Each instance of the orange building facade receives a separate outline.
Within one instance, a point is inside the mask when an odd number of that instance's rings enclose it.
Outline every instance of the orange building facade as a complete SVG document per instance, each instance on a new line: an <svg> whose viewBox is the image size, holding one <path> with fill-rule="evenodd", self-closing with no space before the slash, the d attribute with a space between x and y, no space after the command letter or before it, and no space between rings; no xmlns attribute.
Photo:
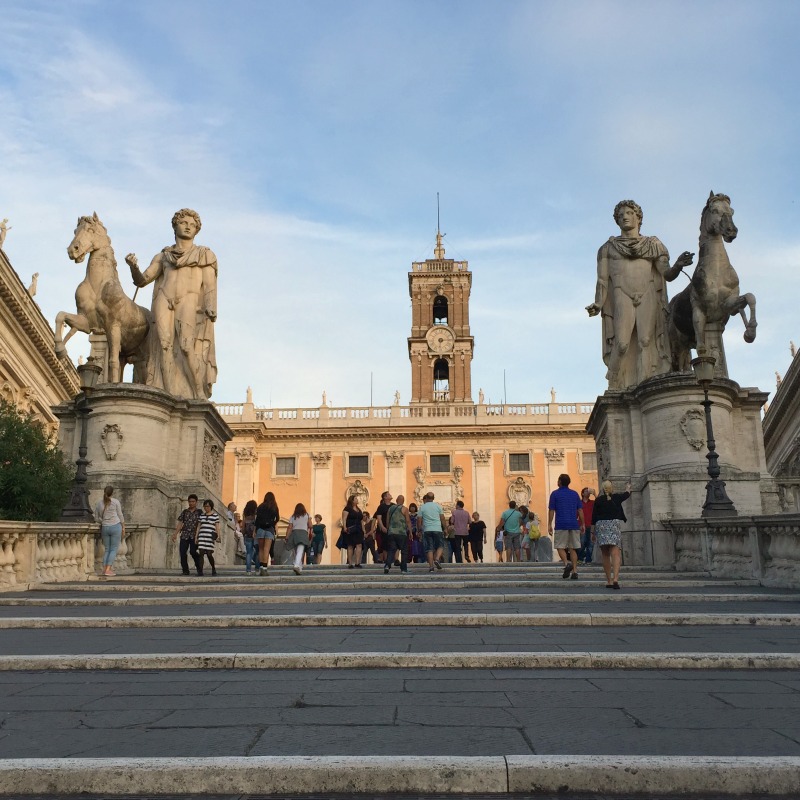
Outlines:
<svg viewBox="0 0 800 800"><path fill-rule="evenodd" d="M262 500L266 491L274 491L284 522L301 501L311 514L320 514L328 528L329 547L323 555L323 563L340 563L340 554L333 546L338 536L342 509L350 495L359 494L361 508L374 514L384 490L418 504L429 490L447 511L462 499L468 512L478 512L489 530L486 560L495 559L491 533L510 500L527 505L546 521L548 498L560 473L570 473L573 488L597 487L595 443L584 430L593 404L557 402L552 392L550 404L488 405L480 395L476 404L471 397L471 366L474 343L469 330L470 273L467 262L446 259L439 235L433 259L414 263L408 279L413 312L409 348L413 402L406 406L334 408L324 402L319 408L276 409L255 407L249 392L245 403L216 405L235 436L226 447L223 475L223 499L236 501L240 511L249 499Z"/></svg>

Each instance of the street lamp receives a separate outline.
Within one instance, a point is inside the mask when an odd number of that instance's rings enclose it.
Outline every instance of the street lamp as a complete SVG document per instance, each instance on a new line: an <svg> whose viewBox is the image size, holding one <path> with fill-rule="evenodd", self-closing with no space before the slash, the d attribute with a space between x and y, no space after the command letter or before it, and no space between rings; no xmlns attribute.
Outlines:
<svg viewBox="0 0 800 800"><path fill-rule="evenodd" d="M75 399L75 410L80 420L80 435L79 456L76 462L77 468L69 501L62 511L61 516L61 521L88 522L94 521L94 516L88 501L87 478L86 468L89 463L87 457L87 416L92 410L89 406L89 396L96 385L103 368L90 357L85 364L78 365L77 370L79 375L81 392Z"/></svg>
<svg viewBox="0 0 800 800"><path fill-rule="evenodd" d="M709 389L714 377L715 358L701 353L690 363L697 379L704 392L704 400L702 404L705 410L708 452L706 456L708 460L708 470L709 480L706 486L706 498L702 512L703 517L737 516L737 512L733 503L726 493L725 482L720 479L720 472L713 431L711 413L712 401L709 400Z"/></svg>

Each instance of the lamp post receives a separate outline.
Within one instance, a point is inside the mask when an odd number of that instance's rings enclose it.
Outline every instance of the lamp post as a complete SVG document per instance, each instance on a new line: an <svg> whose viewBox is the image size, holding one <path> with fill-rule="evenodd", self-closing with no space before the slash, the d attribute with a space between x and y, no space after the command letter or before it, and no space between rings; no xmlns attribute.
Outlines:
<svg viewBox="0 0 800 800"><path fill-rule="evenodd" d="M725 482L720 479L720 472L713 431L711 413L712 402L709 398L709 389L714 377L715 358L704 354L698 354L698 357L691 361L691 365L697 379L704 392L704 403L708 451L707 455L709 480L706 486L706 498L702 511L702 517L734 516L738 513L732 501L728 496L725 487Z"/></svg>
<svg viewBox="0 0 800 800"><path fill-rule="evenodd" d="M86 468L89 463L87 457L87 417L92 410L89 406L89 396L96 385L102 370L101 366L90 357L85 364L78 365L77 370L79 375L81 392L75 399L75 410L80 420L80 442L76 464L77 468L69 501L62 511L60 520L78 522L85 521L89 522L93 521L94 517L88 501L87 476Z"/></svg>

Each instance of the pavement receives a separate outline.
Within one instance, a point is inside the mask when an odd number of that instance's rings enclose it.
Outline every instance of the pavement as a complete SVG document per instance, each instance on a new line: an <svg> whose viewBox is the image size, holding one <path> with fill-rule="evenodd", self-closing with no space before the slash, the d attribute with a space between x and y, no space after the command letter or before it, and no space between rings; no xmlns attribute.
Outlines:
<svg viewBox="0 0 800 800"><path fill-rule="evenodd" d="M18 797L95 796L319 797L405 794L406 798L565 796L579 798L800 796L800 591L768 589L752 581L720 581L703 574L629 568L620 592L608 590L598 567L583 568L580 581L563 581L554 565L447 565L441 573L414 566L407 577L370 566L359 572L335 567L308 567L299 578L287 568L272 568L268 577L247 578L232 568L215 577L190 578L158 573L0 593L0 794Z"/></svg>

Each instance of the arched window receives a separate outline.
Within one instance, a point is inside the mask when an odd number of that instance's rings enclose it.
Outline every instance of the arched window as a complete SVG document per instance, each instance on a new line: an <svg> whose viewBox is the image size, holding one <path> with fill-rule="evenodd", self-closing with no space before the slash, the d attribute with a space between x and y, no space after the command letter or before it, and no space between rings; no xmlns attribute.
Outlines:
<svg viewBox="0 0 800 800"><path fill-rule="evenodd" d="M440 295L434 300L433 307L433 323L439 325L448 325L448 302L446 297Z"/></svg>
<svg viewBox="0 0 800 800"><path fill-rule="evenodd" d="M434 363L433 372L434 384L433 389L434 401L449 401L450 397L449 392L449 365L446 359L440 358Z"/></svg>

